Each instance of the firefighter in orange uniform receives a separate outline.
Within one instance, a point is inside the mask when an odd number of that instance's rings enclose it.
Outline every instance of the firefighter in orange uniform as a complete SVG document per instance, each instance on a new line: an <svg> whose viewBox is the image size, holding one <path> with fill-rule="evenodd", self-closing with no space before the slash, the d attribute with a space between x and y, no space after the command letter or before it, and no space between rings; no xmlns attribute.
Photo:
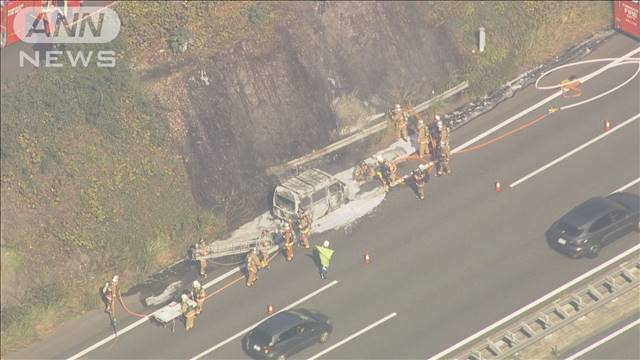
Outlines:
<svg viewBox="0 0 640 360"><path fill-rule="evenodd" d="M310 249L309 241L309 237L311 225L311 220L308 214L307 215L303 208L300 208L298 212L298 218L297 220L298 230L302 244L306 249Z"/></svg>
<svg viewBox="0 0 640 360"><path fill-rule="evenodd" d="M269 269L269 252L273 245L272 240L272 233L268 230L263 230L260 236L260 245L259 252L258 256L260 261L260 270L265 268Z"/></svg>
<svg viewBox="0 0 640 360"><path fill-rule="evenodd" d="M392 118L394 122L396 130L396 135L397 139L403 139L404 141L408 141L407 120L408 116L402 109L399 104L396 104L394 109L392 112Z"/></svg>
<svg viewBox="0 0 640 360"><path fill-rule="evenodd" d="M418 152L418 156L422 158L429 157L430 153L428 144L430 135L422 119L419 119L417 123L417 136Z"/></svg>
<svg viewBox="0 0 640 360"><path fill-rule="evenodd" d="M202 278L207 278L206 270L207 262L206 256L208 255L208 249L203 239L201 239L200 242L195 244L194 249L194 254L196 258L199 263L199 273Z"/></svg>
<svg viewBox="0 0 640 360"><path fill-rule="evenodd" d="M447 127L443 123L438 116L436 116L438 132L439 147L438 148L438 176L451 174L451 170L449 164L450 157L449 140L449 131Z"/></svg>
<svg viewBox="0 0 640 360"><path fill-rule="evenodd" d="M115 308L115 304L117 293L119 277L118 275L114 275L112 279L108 282L106 282L101 291L103 296L103 299L105 303L105 312L113 315Z"/></svg>
<svg viewBox="0 0 640 360"><path fill-rule="evenodd" d="M197 307L195 311L195 315L199 315L202 311L203 309L203 305L206 298L206 292L199 282L200 281L194 280L193 283L191 293L191 298L197 303Z"/></svg>
<svg viewBox="0 0 640 360"><path fill-rule="evenodd" d="M293 235L289 222L288 222L283 225L285 226L284 227L282 233L284 243L284 247L287 261L292 261L294 256L293 251L294 242Z"/></svg>
<svg viewBox="0 0 640 360"><path fill-rule="evenodd" d="M182 294L181 299L182 299L181 306L181 310L185 320L185 326L186 332L193 328L194 324L195 317L196 315L197 303L190 299L186 294Z"/></svg>
<svg viewBox="0 0 640 360"><path fill-rule="evenodd" d="M428 165L422 163L413 173L413 178L416 189L418 199L424 200L425 196L425 182L428 181L429 174L428 173Z"/></svg>
<svg viewBox="0 0 640 360"><path fill-rule="evenodd" d="M257 255L258 251L255 247L247 254L246 260L247 278L246 286L249 287L253 286L253 285L257 279L257 273L259 269L260 265L260 260Z"/></svg>

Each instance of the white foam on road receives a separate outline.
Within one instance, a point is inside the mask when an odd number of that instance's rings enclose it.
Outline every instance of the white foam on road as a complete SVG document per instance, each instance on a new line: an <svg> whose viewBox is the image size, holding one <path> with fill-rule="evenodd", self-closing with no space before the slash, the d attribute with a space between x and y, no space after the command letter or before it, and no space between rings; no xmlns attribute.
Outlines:
<svg viewBox="0 0 640 360"><path fill-rule="evenodd" d="M383 189L379 187L360 196L356 199L342 206L336 210L321 218L314 222L312 232L315 233L321 233L333 229L339 229L352 224L358 219L373 211L377 206L381 204L385 197L385 193Z"/></svg>

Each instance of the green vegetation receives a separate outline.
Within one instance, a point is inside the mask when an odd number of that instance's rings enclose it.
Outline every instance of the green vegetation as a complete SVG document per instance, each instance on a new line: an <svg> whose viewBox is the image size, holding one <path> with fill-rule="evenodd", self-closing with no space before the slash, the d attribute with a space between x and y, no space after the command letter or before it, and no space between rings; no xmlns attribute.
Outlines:
<svg viewBox="0 0 640 360"><path fill-rule="evenodd" d="M20 213L25 216L3 224L7 246L2 248L2 272L26 272L33 281L23 297L29 301L21 305L2 306L2 352L8 351L19 341L28 340L69 314L95 307L98 300L96 287L113 272L119 272L130 285L186 253L186 248L203 234L211 235L222 227L216 215L198 208L193 199L183 164L177 159L163 118L140 85L140 81L132 71L124 44L120 41L111 45L118 55L116 68L66 67L34 72L20 82L2 86L1 158L3 211Z"/></svg>
<svg viewBox="0 0 640 360"><path fill-rule="evenodd" d="M539 64L567 46L588 36L595 31L609 28L612 15L610 3L602 1L588 2L548 1L519 1L515 2L493 1L462 2L446 1L430 2L425 8L425 20L433 26L445 26L452 36L466 61L462 69L456 69L452 84L468 79L473 94L481 95L511 79L525 68ZM472 52L477 46L477 30L484 26L487 38L485 52L481 54Z"/></svg>

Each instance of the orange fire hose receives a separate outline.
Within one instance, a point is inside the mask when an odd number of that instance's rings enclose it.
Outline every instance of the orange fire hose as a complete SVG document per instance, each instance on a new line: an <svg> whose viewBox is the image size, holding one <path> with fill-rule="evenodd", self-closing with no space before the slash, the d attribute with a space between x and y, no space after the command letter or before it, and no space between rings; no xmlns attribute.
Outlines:
<svg viewBox="0 0 640 360"><path fill-rule="evenodd" d="M144 314L139 314L129 310L128 308L122 299L120 290L119 292L118 290L118 298L121 305L126 312L131 315L134 316L141 318L147 317L151 314L142 315Z"/></svg>

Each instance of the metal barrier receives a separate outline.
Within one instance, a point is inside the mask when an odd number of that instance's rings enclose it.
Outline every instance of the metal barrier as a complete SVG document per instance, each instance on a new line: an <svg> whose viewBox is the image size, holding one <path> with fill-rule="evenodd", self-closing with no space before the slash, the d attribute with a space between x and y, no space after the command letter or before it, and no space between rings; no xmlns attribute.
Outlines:
<svg viewBox="0 0 640 360"><path fill-rule="evenodd" d="M474 343L463 350L452 354L451 358L473 360L503 359L512 356L517 356L518 352L594 310L638 286L640 281L640 256L634 255L632 260L627 261L604 273L558 296L540 308L521 316L517 317L483 340Z"/></svg>

